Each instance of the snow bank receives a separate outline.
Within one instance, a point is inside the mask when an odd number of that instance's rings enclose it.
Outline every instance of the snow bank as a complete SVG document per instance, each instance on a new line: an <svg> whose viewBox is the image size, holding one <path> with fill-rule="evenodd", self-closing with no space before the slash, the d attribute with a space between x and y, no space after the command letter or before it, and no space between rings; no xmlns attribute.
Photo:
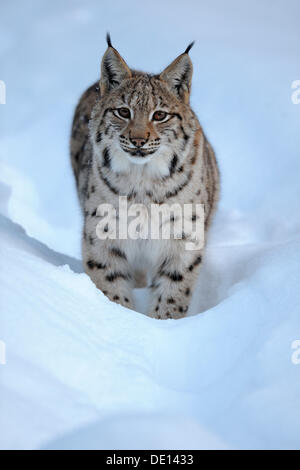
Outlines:
<svg viewBox="0 0 300 470"><path fill-rule="evenodd" d="M0 21L0 54L7 91L7 104L0 107L0 212L1 263L0 268L0 339L6 342L6 365L0 365L0 447L6 448L300 448L300 370L292 345L300 336L300 279L299 150L300 146L299 121L300 106L293 105L290 98L292 81L300 77L298 54L299 35L298 20L300 9L297 1L255 2L222 1L190 2L158 2L161 14L155 17L155 31L144 31L150 10L135 1L130 8L121 2L110 7L96 2L58 2L32 1L30 9L20 1L5 5ZM193 39L198 41L191 55L195 65L193 105L217 151L223 177L221 206L213 228L203 267L188 318L178 321L157 321L109 302L82 271L79 248L81 220L68 159L68 137L72 113L79 94L98 74L100 57L105 48L104 37L106 29L111 29L113 41L132 65L155 71L161 69ZM139 312L145 311L147 290L136 291Z"/></svg>
<svg viewBox="0 0 300 470"><path fill-rule="evenodd" d="M137 445L141 447L188 447L189 442L194 447L238 447L294 447L299 445L300 417L299 399L300 395L299 367L293 364L291 346L300 327L299 310L299 263L294 254L299 252L300 242L292 242L272 247L264 247L251 256L245 279L234 283L227 291L227 297L216 306L203 314L192 316L181 321L157 321L113 304L97 290L85 274L75 273L66 266L56 266L57 260L52 263L50 252L47 261L27 249L21 232L12 242L2 221L1 228L3 270L0 276L2 315L2 335L7 345L7 365L1 368L1 429L6 429L0 441L3 447L37 448L60 435L99 420L98 424L59 441L54 446L71 446L82 438L82 446L91 442L99 447L122 448ZM218 258L226 258L228 247L218 249ZM234 273L236 260L226 268ZM178 432L168 433L178 422ZM241 261L248 247L243 247ZM151 437L157 427L160 433ZM95 437L90 441L91 432Z"/></svg>

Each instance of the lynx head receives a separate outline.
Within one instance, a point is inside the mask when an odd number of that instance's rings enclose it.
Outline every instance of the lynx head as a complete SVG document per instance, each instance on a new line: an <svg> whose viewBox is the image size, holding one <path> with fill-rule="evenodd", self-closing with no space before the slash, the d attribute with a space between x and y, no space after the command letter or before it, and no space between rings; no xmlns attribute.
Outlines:
<svg viewBox="0 0 300 470"><path fill-rule="evenodd" d="M90 127L94 147L98 150L98 154L103 156L104 151L115 169L124 166L124 161L136 164L146 164L152 159L158 162L164 160L167 164L168 158L176 152L182 154L189 138L186 128L190 127L193 116L189 103L193 66L188 54L193 43L180 55L159 75L151 75L131 70L118 52L112 45L109 35L107 37L108 47L102 59L101 70L100 88L101 98L93 113Z"/></svg>

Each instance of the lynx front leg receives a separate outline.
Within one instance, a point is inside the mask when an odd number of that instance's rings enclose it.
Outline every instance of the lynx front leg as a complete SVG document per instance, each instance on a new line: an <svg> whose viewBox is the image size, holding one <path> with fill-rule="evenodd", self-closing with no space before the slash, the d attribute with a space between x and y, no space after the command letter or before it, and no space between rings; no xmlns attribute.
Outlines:
<svg viewBox="0 0 300 470"><path fill-rule="evenodd" d="M126 254L118 245L91 238L87 240L83 239L83 259L85 270L95 284L109 299L130 309L134 309L132 290L132 276Z"/></svg>
<svg viewBox="0 0 300 470"><path fill-rule="evenodd" d="M194 285L198 275L202 259L202 252L190 252L181 257L177 256L165 258L155 274L153 280L151 287L153 296L149 312L149 316L159 319L167 319L169 318L176 319L184 317L187 313Z"/></svg>

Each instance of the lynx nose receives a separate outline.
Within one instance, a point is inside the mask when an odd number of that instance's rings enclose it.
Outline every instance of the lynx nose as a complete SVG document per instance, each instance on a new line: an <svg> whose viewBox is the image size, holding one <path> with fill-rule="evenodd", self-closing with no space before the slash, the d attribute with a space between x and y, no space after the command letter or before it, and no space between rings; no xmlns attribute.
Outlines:
<svg viewBox="0 0 300 470"><path fill-rule="evenodd" d="M130 138L131 143L136 147L139 148L143 147L146 143L148 141L144 138L138 137L134 137Z"/></svg>

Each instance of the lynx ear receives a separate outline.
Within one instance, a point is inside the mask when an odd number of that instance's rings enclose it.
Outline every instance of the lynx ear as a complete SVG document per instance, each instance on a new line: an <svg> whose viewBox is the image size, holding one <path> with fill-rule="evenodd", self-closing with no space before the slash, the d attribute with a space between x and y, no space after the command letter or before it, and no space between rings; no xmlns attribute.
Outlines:
<svg viewBox="0 0 300 470"><path fill-rule="evenodd" d="M107 34L107 41L108 47L103 57L101 65L101 74L100 85L101 95L108 91L117 86L125 79L130 78L132 74L129 68L125 62L116 49L112 46L110 36L111 35Z"/></svg>
<svg viewBox="0 0 300 470"><path fill-rule="evenodd" d="M187 48L185 52L177 57L160 75L160 79L166 82L171 89L174 94L186 104L189 102L193 69L193 66L188 53L194 44L193 41Z"/></svg>

